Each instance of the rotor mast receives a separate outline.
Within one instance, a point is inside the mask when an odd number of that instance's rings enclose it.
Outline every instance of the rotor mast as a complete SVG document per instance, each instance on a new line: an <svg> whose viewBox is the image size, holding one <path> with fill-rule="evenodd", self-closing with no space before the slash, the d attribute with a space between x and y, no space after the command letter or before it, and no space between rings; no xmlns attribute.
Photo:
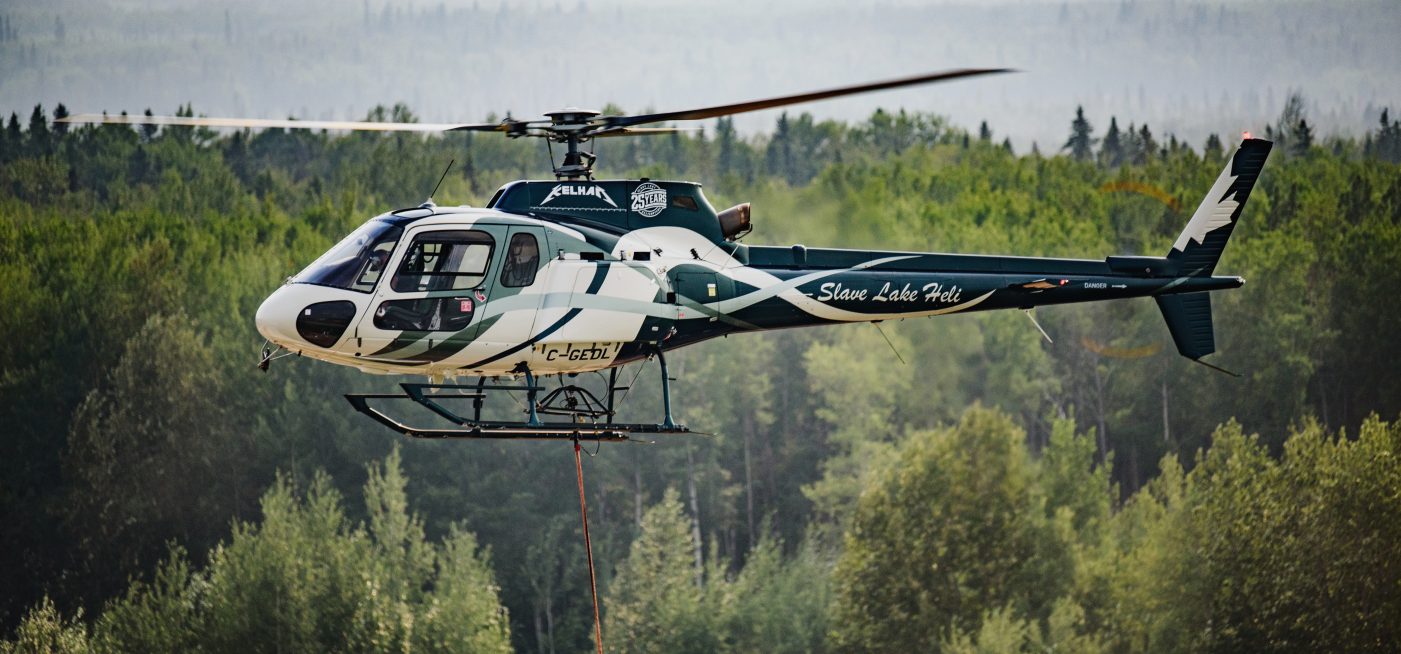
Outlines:
<svg viewBox="0 0 1401 654"><path fill-rule="evenodd" d="M552 170L557 178L571 180L592 179L592 166L596 158L594 154L582 151L579 146L584 140L590 140L587 131L594 127L592 121L602 113L598 111L572 107L544 114L551 122L545 137L555 142L562 142L567 146L562 164Z"/></svg>

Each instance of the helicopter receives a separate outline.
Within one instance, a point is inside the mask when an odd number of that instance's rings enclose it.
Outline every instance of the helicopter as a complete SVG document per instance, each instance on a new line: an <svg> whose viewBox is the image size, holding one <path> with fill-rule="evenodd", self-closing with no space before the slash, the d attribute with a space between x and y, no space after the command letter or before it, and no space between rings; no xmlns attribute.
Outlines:
<svg viewBox="0 0 1401 654"><path fill-rule="evenodd" d="M1273 144L1247 133L1173 245L1163 256L1110 256L1099 260L752 245L740 242L753 226L750 203L716 211L696 182L653 179L594 179L595 152L583 149L596 139L673 133L686 128L648 125L693 121L881 90L1010 72L999 68L967 68L712 107L636 115L610 115L573 107L546 113L538 120L505 119L494 123L404 123L78 114L66 121L210 127L440 132L495 132L510 138L542 138L549 146L555 180L519 180L502 185L484 207L440 206L431 201L374 216L268 296L256 312L256 328L267 340L258 366L265 370L273 359L295 354L370 373L426 376L426 383L400 383L402 393L345 395L356 410L409 437L596 440L631 440L635 435L688 433L672 416L667 352L721 336L786 328L893 320L1005 309L1023 309L1049 341L1031 311L1040 306L1153 296L1181 356L1234 375L1201 359L1216 351L1209 292L1241 287L1243 278L1213 274ZM616 423L620 366L653 359L660 365L662 416L656 423ZM413 401L448 422L450 427L411 426L378 408L394 399ZM523 418L502 420L483 414L486 396L524 391ZM599 394L573 381L580 374L608 371L606 389ZM553 165L553 143L564 146L562 163ZM551 375L561 380L553 390L541 381ZM468 412L450 400L470 400Z"/></svg>

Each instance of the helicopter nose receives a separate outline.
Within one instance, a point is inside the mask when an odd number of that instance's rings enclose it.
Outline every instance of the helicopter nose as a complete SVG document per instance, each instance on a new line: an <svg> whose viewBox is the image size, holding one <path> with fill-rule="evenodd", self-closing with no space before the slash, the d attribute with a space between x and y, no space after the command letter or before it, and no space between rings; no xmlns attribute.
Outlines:
<svg viewBox="0 0 1401 654"><path fill-rule="evenodd" d="M298 342L295 324L299 308L291 303L286 285L275 291L263 301L255 315L255 322L258 332L271 342L284 346L293 345Z"/></svg>
<svg viewBox="0 0 1401 654"><path fill-rule="evenodd" d="M358 313L355 302L343 299L330 299L317 287L291 283L278 289L263 302L255 316L255 323L260 333L269 340L290 349L300 349L308 345L324 348L333 348L342 338Z"/></svg>

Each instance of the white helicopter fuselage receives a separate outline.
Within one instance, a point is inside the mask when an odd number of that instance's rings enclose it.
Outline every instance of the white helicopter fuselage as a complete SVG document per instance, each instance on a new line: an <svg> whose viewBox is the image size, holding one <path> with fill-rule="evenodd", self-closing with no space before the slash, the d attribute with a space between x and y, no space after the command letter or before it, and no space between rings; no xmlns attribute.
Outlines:
<svg viewBox="0 0 1401 654"><path fill-rule="evenodd" d="M640 180L540 182L519 181L501 187L489 208L423 206L374 217L268 297L256 313L257 329L272 343L291 352L372 373L421 375L440 381L461 376L550 375L601 370L728 333L815 325L863 322L1157 295L1181 351L1195 359L1215 349L1208 332L1182 331L1210 318L1204 292L1241 286L1241 278L1210 275L1269 150L1267 141L1245 140L1167 257L1113 257L1096 260L755 246L735 243L740 227L748 227L748 204L716 214L694 184Z"/></svg>

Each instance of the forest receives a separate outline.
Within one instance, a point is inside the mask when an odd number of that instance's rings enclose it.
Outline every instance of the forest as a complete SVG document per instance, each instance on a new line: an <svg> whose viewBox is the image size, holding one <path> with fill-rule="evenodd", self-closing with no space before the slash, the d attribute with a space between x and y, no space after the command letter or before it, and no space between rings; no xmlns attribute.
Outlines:
<svg viewBox="0 0 1401 654"><path fill-rule="evenodd" d="M1276 148L1218 270L1248 282L1216 297L1218 365L1241 374L1232 378L1177 356L1155 307L1144 299L1041 309L1048 340L1016 311L735 336L678 351L672 360L678 416L702 433L645 444L606 444L583 462L608 651L923 651L966 652L1391 651L1401 639L1401 410L1401 308L1390 299L1401 283L1401 123L1386 114L1361 137L1320 135L1294 96L1267 131ZM342 393L384 391L396 380L291 357L260 373L254 310L273 289L373 214L422 202L450 160L457 160L434 200L479 205L503 182L549 176L541 144L480 137L68 126L63 105L10 116L0 133L0 307L0 550L0 651L591 651L592 618L572 462L565 444L409 442L350 412ZM1188 143L1127 118L1097 126L1068 115L1064 148L1018 152L987 123L969 129L934 114L883 110L852 124L784 113L768 133L744 137L724 118L700 132L600 144L603 175L701 180L713 205L754 203L754 243L1079 257L1165 253L1230 154L1234 134ZM644 411L657 405L656 366L639 368L633 402ZM406 105L374 109L369 120L415 120Z"/></svg>

